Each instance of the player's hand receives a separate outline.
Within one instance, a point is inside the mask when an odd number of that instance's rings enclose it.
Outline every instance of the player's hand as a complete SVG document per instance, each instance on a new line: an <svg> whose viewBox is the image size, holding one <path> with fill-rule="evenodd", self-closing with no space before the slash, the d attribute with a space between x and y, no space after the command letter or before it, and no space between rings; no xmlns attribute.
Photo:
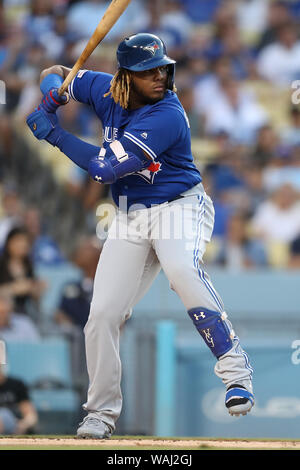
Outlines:
<svg viewBox="0 0 300 470"><path fill-rule="evenodd" d="M68 103L70 98L68 93L65 93L61 95L58 94L58 89L54 88L50 90L44 95L42 100L39 106L41 108L45 111L49 113L55 113L59 106L64 105Z"/></svg>
<svg viewBox="0 0 300 470"><path fill-rule="evenodd" d="M55 113L51 112L51 113L47 112L39 106L38 108L27 117L26 122L33 134L39 141L44 139L52 145L54 146L56 145L61 132L61 128L58 123L58 119Z"/></svg>

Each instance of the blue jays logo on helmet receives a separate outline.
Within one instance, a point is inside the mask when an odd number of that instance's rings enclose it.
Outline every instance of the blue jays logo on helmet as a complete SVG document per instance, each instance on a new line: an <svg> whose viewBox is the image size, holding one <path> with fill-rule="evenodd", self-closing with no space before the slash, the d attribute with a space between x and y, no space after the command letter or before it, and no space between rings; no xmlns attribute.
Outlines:
<svg viewBox="0 0 300 470"><path fill-rule="evenodd" d="M150 44L146 46L140 46L142 49L148 51L154 56L157 50L159 50L159 46L154 40L153 43Z"/></svg>
<svg viewBox="0 0 300 470"><path fill-rule="evenodd" d="M143 71L162 66L167 65L169 76L168 88L173 89L175 69L175 60L174 60L167 56L166 48L164 43L158 36L147 33L139 33L124 39L119 45L117 51L117 57L119 68L124 68L133 71Z"/></svg>

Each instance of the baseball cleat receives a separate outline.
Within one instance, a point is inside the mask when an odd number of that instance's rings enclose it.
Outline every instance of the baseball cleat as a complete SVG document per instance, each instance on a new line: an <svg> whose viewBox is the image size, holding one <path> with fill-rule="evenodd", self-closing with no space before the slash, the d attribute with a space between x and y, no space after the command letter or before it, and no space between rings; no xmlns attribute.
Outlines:
<svg viewBox="0 0 300 470"><path fill-rule="evenodd" d="M111 428L105 423L98 418L94 417L86 416L83 420L79 425L77 432L77 438L92 439L109 439L112 434Z"/></svg>
<svg viewBox="0 0 300 470"><path fill-rule="evenodd" d="M249 412L254 404L254 397L252 393L247 390L244 386L237 384L232 384L227 390L225 400L225 405L227 408L230 415L235 416L245 415Z"/></svg>

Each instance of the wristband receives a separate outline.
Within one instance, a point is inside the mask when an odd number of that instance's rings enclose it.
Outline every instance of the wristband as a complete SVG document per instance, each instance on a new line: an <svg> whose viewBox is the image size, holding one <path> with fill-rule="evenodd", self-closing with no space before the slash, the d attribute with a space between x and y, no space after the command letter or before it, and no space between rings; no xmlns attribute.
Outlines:
<svg viewBox="0 0 300 470"><path fill-rule="evenodd" d="M40 89L43 95L46 95L50 90L54 88L59 89L64 81L64 79L61 75L53 73L47 75L46 76L42 81L40 84Z"/></svg>

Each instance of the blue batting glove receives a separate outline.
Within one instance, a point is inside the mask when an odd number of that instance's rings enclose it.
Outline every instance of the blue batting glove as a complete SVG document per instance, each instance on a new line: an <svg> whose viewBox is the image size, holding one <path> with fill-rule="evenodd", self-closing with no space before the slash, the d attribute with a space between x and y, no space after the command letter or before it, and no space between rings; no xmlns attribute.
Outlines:
<svg viewBox="0 0 300 470"><path fill-rule="evenodd" d="M44 139L52 145L56 146L61 135L62 129L58 123L58 119L55 113L51 112L49 113L44 110L40 105L38 108L27 117L26 122L33 134L39 141Z"/></svg>
<svg viewBox="0 0 300 470"><path fill-rule="evenodd" d="M55 113L57 109L59 106L67 104L69 100L69 95L65 93L66 94L60 95L58 93L58 89L52 89L46 93L43 98L40 104L40 107L45 111L49 113Z"/></svg>

